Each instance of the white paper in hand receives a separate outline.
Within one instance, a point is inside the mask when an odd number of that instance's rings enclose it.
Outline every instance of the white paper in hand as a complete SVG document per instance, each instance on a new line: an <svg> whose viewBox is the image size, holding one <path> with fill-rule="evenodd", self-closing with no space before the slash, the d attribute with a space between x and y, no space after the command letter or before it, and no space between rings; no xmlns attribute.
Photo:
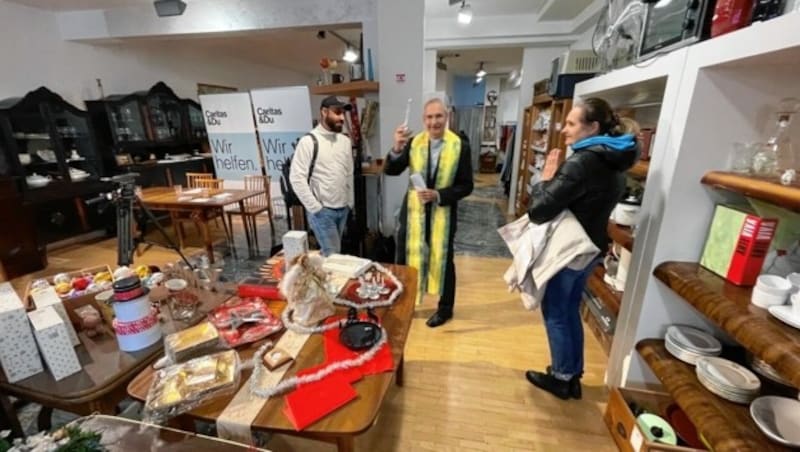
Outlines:
<svg viewBox="0 0 800 452"><path fill-rule="evenodd" d="M422 190L427 189L427 187L424 179L421 174L417 173L415 173L410 175L410 180L413 186L416 190Z"/></svg>

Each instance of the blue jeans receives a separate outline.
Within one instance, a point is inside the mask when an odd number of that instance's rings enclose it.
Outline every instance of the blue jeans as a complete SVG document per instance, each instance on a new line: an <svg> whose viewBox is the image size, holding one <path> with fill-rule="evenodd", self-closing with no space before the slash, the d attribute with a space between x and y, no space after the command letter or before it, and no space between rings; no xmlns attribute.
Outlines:
<svg viewBox="0 0 800 452"><path fill-rule="evenodd" d="M584 289L589 276L599 260L595 260L582 270L575 270L564 268L548 281L541 306L551 354L551 370L554 376L560 380L568 380L575 376L583 375L584 361L584 339L582 323L580 316L580 305Z"/></svg>
<svg viewBox="0 0 800 452"><path fill-rule="evenodd" d="M324 256L328 256L337 253L341 252L341 241L347 222L349 211L349 207L337 208L331 208L323 207L323 209L316 213L307 215L309 223Z"/></svg>

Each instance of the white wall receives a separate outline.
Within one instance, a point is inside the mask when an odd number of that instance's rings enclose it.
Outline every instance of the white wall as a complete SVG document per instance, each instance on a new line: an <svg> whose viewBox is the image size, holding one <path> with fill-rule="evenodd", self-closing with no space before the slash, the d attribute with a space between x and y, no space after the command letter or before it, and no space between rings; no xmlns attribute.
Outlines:
<svg viewBox="0 0 800 452"><path fill-rule="evenodd" d="M379 68L381 120L380 124L381 136L380 141L382 153L386 155L393 143L393 131L403 120L407 99L412 98L412 111L408 126L415 131L420 131L422 126L423 64L423 47L424 1L407 2L379 1L378 8L379 52L383 57ZM394 212L400 207L408 186L408 178L405 174L397 177L386 177L384 187L384 233L394 231ZM396 82L395 74L406 73L405 82ZM435 77L435 54L433 78Z"/></svg>
<svg viewBox="0 0 800 452"><path fill-rule="evenodd" d="M522 72L522 80L519 90L519 105L517 113L517 125L523 124L524 114L524 109L531 103L533 95L533 85L537 81L550 76L552 60L568 49L560 46L558 47L539 47L525 48L523 53ZM517 175L522 133L517 133L515 138L514 153L514 161L508 211L509 215L514 213Z"/></svg>
<svg viewBox="0 0 800 452"><path fill-rule="evenodd" d="M577 40L568 47L571 49L580 49L578 50L591 49L592 47L592 37L595 31L595 27L590 27L584 32L583 32Z"/></svg>
<svg viewBox="0 0 800 452"><path fill-rule="evenodd" d="M46 86L75 105L83 108L83 100L97 99L99 95L95 79L102 79L105 95L118 94L147 89L159 80L163 81L181 97L196 98L196 86L197 82L233 86L241 89L310 83L309 76L295 72L237 60L225 55L210 55L201 48L191 48L191 41L135 41L103 46L63 41L58 32L56 14L0 0L0 60L5 62L0 89L0 98L18 97L40 86Z"/></svg>
<svg viewBox="0 0 800 452"><path fill-rule="evenodd" d="M501 86L500 94L498 104L498 121L502 124L506 124L510 122L516 122L518 118L518 113L520 109L520 87L514 88L506 81Z"/></svg>

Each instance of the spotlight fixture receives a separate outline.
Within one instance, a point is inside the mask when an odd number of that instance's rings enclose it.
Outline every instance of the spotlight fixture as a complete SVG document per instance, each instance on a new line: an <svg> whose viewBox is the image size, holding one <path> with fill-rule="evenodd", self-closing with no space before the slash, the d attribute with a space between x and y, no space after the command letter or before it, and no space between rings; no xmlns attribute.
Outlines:
<svg viewBox="0 0 800 452"><path fill-rule="evenodd" d="M458 12L457 19L458 23L463 25L467 25L471 23L473 16L472 10L470 5L466 4L466 0L463 0Z"/></svg>
<svg viewBox="0 0 800 452"><path fill-rule="evenodd" d="M483 67L484 63L480 61L478 70L475 75L476 75L476 78L481 79L487 74Z"/></svg>
<svg viewBox="0 0 800 452"><path fill-rule="evenodd" d="M351 47L348 46L346 49L344 54L342 58L345 62L352 63L356 62L359 58L359 54Z"/></svg>
<svg viewBox="0 0 800 452"><path fill-rule="evenodd" d="M357 51L357 47L352 44L346 39L335 31L329 30L326 32L338 39L344 43L346 47L343 55L342 60L349 63L354 63L359 60L359 52ZM317 34L319 39L320 33Z"/></svg>
<svg viewBox="0 0 800 452"><path fill-rule="evenodd" d="M180 0L157 0L153 2L158 17L163 17L178 16L182 15L185 10L187 5L184 1Z"/></svg>

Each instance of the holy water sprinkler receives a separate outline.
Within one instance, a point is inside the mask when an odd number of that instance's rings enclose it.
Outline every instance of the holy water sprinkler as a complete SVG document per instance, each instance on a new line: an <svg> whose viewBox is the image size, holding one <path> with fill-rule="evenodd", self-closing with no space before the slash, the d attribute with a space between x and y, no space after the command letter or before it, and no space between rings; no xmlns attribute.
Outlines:
<svg viewBox="0 0 800 452"><path fill-rule="evenodd" d="M412 103L412 98L409 98L407 102L404 119L403 126L407 128L409 119L411 105Z"/></svg>

